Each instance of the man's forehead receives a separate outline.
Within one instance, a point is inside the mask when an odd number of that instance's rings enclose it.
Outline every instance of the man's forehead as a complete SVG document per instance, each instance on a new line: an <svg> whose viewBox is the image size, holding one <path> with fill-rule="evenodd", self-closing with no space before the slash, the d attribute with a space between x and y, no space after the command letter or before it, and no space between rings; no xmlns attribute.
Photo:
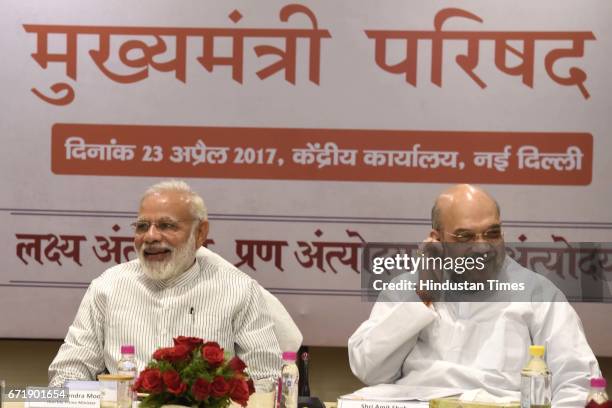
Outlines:
<svg viewBox="0 0 612 408"><path fill-rule="evenodd" d="M190 213L190 199L186 194L179 192L168 191L170 192L157 192L144 197L139 208L139 217L149 217L160 218L164 217L173 218L187 218Z"/></svg>
<svg viewBox="0 0 612 408"><path fill-rule="evenodd" d="M442 216L443 222L447 229L452 230L464 229L469 230L479 230L488 228L501 223L497 207L492 200L487 202L473 203L460 203L447 207Z"/></svg>

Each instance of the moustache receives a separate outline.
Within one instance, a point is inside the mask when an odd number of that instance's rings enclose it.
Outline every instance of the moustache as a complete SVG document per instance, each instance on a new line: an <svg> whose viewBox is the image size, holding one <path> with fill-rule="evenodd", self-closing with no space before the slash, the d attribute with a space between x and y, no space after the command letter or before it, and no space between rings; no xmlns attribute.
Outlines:
<svg viewBox="0 0 612 408"><path fill-rule="evenodd" d="M146 244L141 247L140 252L143 254L157 254L166 252L170 252L174 250L174 247L170 245L166 244L160 244L146 245Z"/></svg>

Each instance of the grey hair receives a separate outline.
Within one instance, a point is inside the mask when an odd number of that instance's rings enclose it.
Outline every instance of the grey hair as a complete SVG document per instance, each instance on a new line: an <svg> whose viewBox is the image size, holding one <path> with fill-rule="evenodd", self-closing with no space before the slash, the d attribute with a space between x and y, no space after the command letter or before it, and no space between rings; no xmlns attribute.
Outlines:
<svg viewBox="0 0 612 408"><path fill-rule="evenodd" d="M440 231L442 229L441 220L440 222L441 214L441 210L438 205L438 201L437 199L431 210L431 217L432 229L436 231Z"/></svg>
<svg viewBox="0 0 612 408"><path fill-rule="evenodd" d="M192 189L186 182L180 180L176 180L168 180L157 183L147 189L142 197L141 202L148 196L153 194L171 191L179 192L189 196L190 211L193 217L198 220L207 220L207 209L203 198Z"/></svg>
<svg viewBox="0 0 612 408"><path fill-rule="evenodd" d="M442 229L441 215L442 211L438 204L438 200L436 200L431 210L431 217L432 229L436 231L441 231ZM502 216L500 212L500 207L497 201L491 197L494 202L496 209L498 217Z"/></svg>

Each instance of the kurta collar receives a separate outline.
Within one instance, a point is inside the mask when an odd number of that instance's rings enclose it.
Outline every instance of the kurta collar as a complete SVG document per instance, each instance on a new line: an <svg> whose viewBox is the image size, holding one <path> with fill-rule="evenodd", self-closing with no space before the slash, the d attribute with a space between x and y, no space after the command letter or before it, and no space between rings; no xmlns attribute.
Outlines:
<svg viewBox="0 0 612 408"><path fill-rule="evenodd" d="M191 267L184 272L174 277L167 280L159 281L154 281L155 286L160 289L164 289L174 287L179 287L187 284L195 280L199 273L199 265L196 259Z"/></svg>

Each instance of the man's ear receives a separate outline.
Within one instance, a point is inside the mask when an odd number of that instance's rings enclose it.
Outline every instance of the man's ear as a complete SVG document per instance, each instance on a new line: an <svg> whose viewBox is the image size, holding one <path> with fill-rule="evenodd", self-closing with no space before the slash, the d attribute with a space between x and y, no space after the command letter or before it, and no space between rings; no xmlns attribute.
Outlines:
<svg viewBox="0 0 612 408"><path fill-rule="evenodd" d="M430 231L429 238L436 242L440 242L441 240L441 235L439 231L433 229Z"/></svg>
<svg viewBox="0 0 612 408"><path fill-rule="evenodd" d="M201 221L197 231L196 244L196 249L201 247L205 242L207 238L209 230L209 225L208 221L203 220L205 221Z"/></svg>

